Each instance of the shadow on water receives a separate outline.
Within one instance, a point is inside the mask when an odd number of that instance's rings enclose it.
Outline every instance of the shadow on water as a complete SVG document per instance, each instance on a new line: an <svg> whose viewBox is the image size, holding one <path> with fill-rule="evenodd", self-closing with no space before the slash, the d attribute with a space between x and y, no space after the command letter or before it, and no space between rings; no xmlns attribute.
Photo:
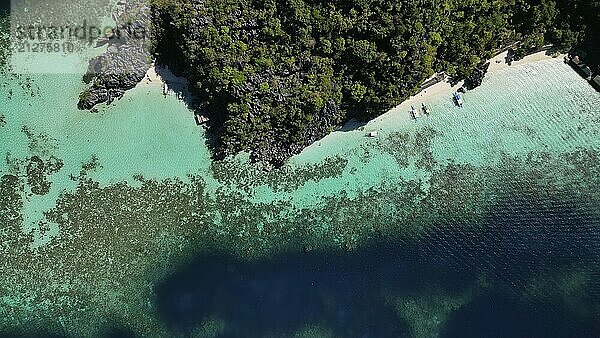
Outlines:
<svg viewBox="0 0 600 338"><path fill-rule="evenodd" d="M125 325L118 322L113 322L110 326L105 328L98 336L102 338L134 338L139 337Z"/></svg>
<svg viewBox="0 0 600 338"><path fill-rule="evenodd" d="M474 287L482 273L492 279L489 287L479 288L472 301L451 314L441 332L445 337L474 336L557 336L554 334L588 336L592 331L600 332L599 318L579 318L546 293L554 292L545 289L520 300L533 277L561 275L561 269L576 264L585 268L593 276L599 272L600 242L599 221L591 203L560 198L562 202L535 199L525 195L511 195L495 205L481 227L454 222L434 227L420 239L394 243L382 241L354 252L314 252L281 256L266 261L251 263L239 261L223 253L200 257L181 269L157 286L157 306L160 318L175 332L188 332L208 318L217 318L226 322L226 335L241 335L290 334L310 324L328 328L337 336L356 337L387 337L410 336L409 326L385 299L383 289L403 296L431 290L443 290L447 295L458 294ZM577 294L576 297L591 297L587 305L600 302L600 287L594 278L580 293L593 290L589 295ZM551 280L550 285L556 285L560 282Z"/></svg>
<svg viewBox="0 0 600 338"><path fill-rule="evenodd" d="M226 321L231 326L229 334L246 336L250 333L260 336L270 332L290 333L308 324L320 324L333 329L337 333L354 336L373 337L391 336L407 331L405 324L399 320L391 307L387 306L381 296L372 293L372 287L379 275L379 266L373 267L366 264L370 260L360 261L366 257L352 254L347 255L316 254L316 253L278 257L274 260L249 264L236 261L225 255L206 256L187 266L157 288L158 304L163 320L176 330L189 330L211 315ZM403 274L400 262L396 274Z"/></svg>

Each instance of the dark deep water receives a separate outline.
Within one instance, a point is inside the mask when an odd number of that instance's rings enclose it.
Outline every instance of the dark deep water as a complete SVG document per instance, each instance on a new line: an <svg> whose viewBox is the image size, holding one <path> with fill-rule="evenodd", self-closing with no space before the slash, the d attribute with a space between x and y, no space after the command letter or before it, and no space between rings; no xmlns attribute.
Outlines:
<svg viewBox="0 0 600 338"><path fill-rule="evenodd" d="M455 311L450 312L438 331L440 337L595 337L600 335L600 316L597 305L600 300L600 289L598 280L600 249L599 221L594 211L597 206L585 202L571 203L535 201L527 197L513 196L510 201L499 202L479 231L457 221L436 227L420 240L406 241L375 240L372 246L352 252L314 252L290 255L256 263L243 263L223 254L199 257L156 287L159 317L175 332L187 333L208 317L215 317L226 322L222 336L242 336L289 335L311 324L326 328L338 337L413 337L410 325L386 299L385 294L426 296L433 290L439 290L436 297L455 296L471 290L469 299ZM583 286L571 288L565 286L574 267L585 277ZM487 277L483 286L475 286L482 275Z"/></svg>

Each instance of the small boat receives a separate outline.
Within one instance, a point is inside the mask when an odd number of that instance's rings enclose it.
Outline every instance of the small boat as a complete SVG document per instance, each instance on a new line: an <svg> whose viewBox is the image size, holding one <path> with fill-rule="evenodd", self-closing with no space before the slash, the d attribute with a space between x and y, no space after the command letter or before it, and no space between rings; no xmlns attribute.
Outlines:
<svg viewBox="0 0 600 338"><path fill-rule="evenodd" d="M208 122L209 120L208 118L200 114L195 114L195 120L197 125L202 125Z"/></svg>
<svg viewBox="0 0 600 338"><path fill-rule="evenodd" d="M463 101L462 94L456 91L453 98L456 105L460 107L463 107Z"/></svg>
<svg viewBox="0 0 600 338"><path fill-rule="evenodd" d="M422 106L421 108L423 112L425 115L429 115L430 113L429 107L428 107L423 103L422 102Z"/></svg>
<svg viewBox="0 0 600 338"><path fill-rule="evenodd" d="M166 82L164 83L163 84L163 95L166 96L168 95L169 88Z"/></svg>
<svg viewBox="0 0 600 338"><path fill-rule="evenodd" d="M416 109L415 110L414 106L411 106L411 108L409 112L413 120L414 118L415 120L421 117L421 113Z"/></svg>

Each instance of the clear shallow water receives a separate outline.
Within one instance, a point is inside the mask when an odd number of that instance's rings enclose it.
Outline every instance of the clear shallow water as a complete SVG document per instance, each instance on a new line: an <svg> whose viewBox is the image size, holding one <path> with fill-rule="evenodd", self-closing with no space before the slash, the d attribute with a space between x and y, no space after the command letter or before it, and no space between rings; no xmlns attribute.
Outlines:
<svg viewBox="0 0 600 338"><path fill-rule="evenodd" d="M162 98L160 86L139 86L119 101L95 114L75 110L83 69L64 61L76 74L50 74L2 79L0 110L6 122L0 129L0 151L7 160L0 164L2 203L0 211L2 267L0 294L0 332L42 335L49 332L63 335L182 334L192 332L201 336L263 336L267 335L464 337L469 336L593 336L599 326L598 296L600 198L599 129L600 96L560 60L549 60L507 69L487 76L483 85L467 94L465 109L455 109L447 96L431 99L432 116L414 124L401 117L372 122L365 128L381 130L378 138L366 138L363 131L336 133L307 149L284 168L267 174L245 162L244 157L212 164L202 129L195 126L191 113L173 97ZM59 170L50 170L52 158L63 161ZM44 181L52 184L44 193Z"/></svg>

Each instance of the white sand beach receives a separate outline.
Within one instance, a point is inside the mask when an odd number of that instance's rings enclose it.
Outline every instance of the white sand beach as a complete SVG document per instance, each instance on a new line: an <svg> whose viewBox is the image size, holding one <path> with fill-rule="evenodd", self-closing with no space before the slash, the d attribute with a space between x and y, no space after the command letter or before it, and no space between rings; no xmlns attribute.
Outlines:
<svg viewBox="0 0 600 338"><path fill-rule="evenodd" d="M429 101L430 99L439 95L451 95L463 85L463 80L454 86L452 86L447 81L443 81L429 87L414 95L384 114L370 121L365 127L366 131L374 130L391 119L395 120L402 119L411 120L408 111L411 107L420 108L421 103ZM518 61L513 61L510 66L506 61L507 51L505 51L488 60L490 65L486 74L490 74L506 68L553 58L563 58L564 54L551 56L546 54L546 51L542 51L532 54L526 56L522 59Z"/></svg>
<svg viewBox="0 0 600 338"><path fill-rule="evenodd" d="M157 70L157 66L153 63L150 68L147 72L144 78L141 82L142 84L147 85L162 85L164 81L160 75L158 75Z"/></svg>
<svg viewBox="0 0 600 338"><path fill-rule="evenodd" d="M506 51L495 56L489 60L490 64L488 69L488 73L503 69L509 67L539 61L555 58L563 58L565 54L547 55L546 51L542 51L525 56L522 60L514 61L510 65L506 63L506 57L508 52Z"/></svg>
<svg viewBox="0 0 600 338"><path fill-rule="evenodd" d="M147 71L145 76L141 83L145 85L161 85L165 83L169 84L187 85L187 79L183 77L179 77L174 75L168 68L160 67L153 63L148 71Z"/></svg>
<svg viewBox="0 0 600 338"><path fill-rule="evenodd" d="M175 95L177 99L182 100L187 104L191 104L192 100L192 96L188 86L188 80L184 77L179 77L175 75L167 68L158 66L153 63L141 82L137 85L143 87L154 87L161 86L165 96L171 95Z"/></svg>

